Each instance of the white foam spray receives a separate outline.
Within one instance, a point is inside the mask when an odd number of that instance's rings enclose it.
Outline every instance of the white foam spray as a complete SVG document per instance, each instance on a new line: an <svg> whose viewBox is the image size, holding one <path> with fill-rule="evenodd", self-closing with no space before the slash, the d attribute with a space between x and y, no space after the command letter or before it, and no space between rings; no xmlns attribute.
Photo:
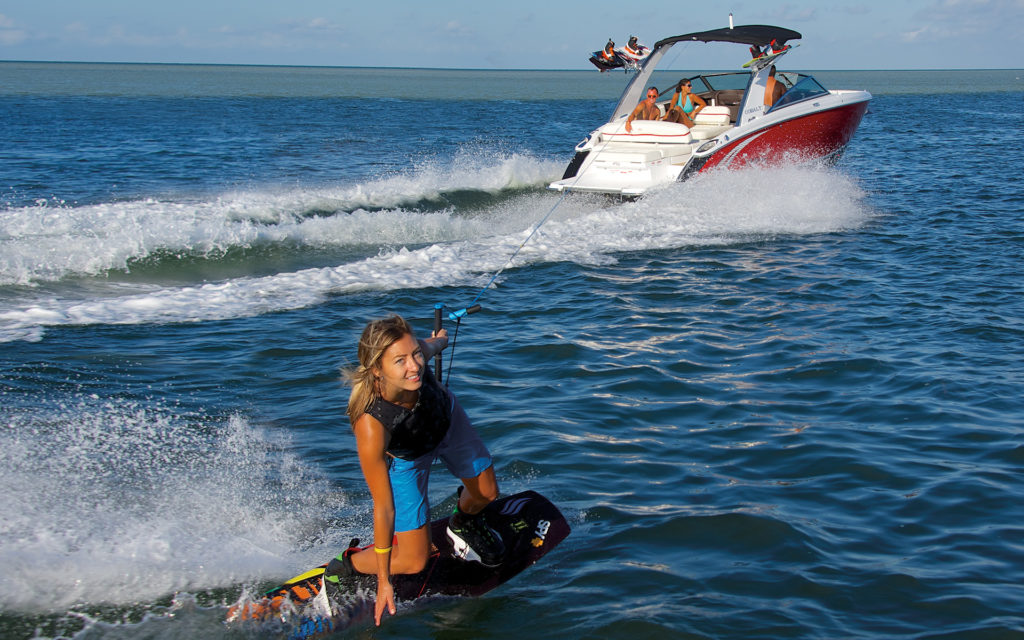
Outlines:
<svg viewBox="0 0 1024 640"><path fill-rule="evenodd" d="M298 567L317 564L342 542L326 538L328 530L343 536L327 524L346 508L345 500L320 476L287 451L287 443L237 416L221 422L125 400L106 400L93 396L75 396L47 408L11 410L11 401L0 415L0 492L4 497L0 517L0 609L27 611L63 611L77 603L124 605L152 601L176 592L234 586L249 580L286 576Z"/></svg>
<svg viewBox="0 0 1024 640"><path fill-rule="evenodd" d="M220 212L203 218L219 222L201 225L189 213L153 203L134 203L127 208L158 208L170 226L182 225L177 246L193 252L207 247L295 241L358 248L356 258L334 266L170 287L153 284L96 284L84 294L22 293L0 304L0 340L38 339L46 326L201 321L249 316L318 304L329 296L372 290L480 284L501 267L559 196L536 190L498 200L490 209L464 216L452 211L426 212L391 209L345 211L332 215L301 219L287 211L304 210L324 194L288 194L283 202L271 206L265 198L236 198L252 209L241 215L239 205L205 205ZM603 198L569 197L516 258L515 266L554 261L601 263L613 260L616 252L720 244L757 238L828 233L856 227L868 218L862 192L850 179L831 171L802 168L783 168L715 173L654 191L635 203L616 204ZM476 171L448 169L443 178L424 171L418 183L402 176L354 188L344 195L345 205L422 197L454 182L479 185L484 172L478 163ZM99 241L94 249L83 249L79 259L84 262L92 251L104 255ZM521 177L515 160L499 165ZM493 184L510 184L507 176Z"/></svg>

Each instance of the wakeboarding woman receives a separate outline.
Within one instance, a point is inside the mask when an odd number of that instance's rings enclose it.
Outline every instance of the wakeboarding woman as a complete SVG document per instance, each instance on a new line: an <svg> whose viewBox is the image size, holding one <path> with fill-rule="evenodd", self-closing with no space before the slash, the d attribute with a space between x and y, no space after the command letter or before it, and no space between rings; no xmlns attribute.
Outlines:
<svg viewBox="0 0 1024 640"><path fill-rule="evenodd" d="M359 368L349 374L352 384L347 413L354 430L359 461L373 500L374 546L359 550L357 540L327 566L328 580L360 573L378 575L375 620L378 626L385 608L394 616L396 609L390 575L422 572L431 553L428 490L429 471L434 460L440 458L455 477L462 479L458 500L446 530L458 556L489 566L499 565L505 552L501 538L487 523L482 510L499 495L491 456L454 395L438 382L426 362L448 345L447 332L443 329L427 340L417 340L410 325L398 315L370 322L364 329L358 345Z"/></svg>

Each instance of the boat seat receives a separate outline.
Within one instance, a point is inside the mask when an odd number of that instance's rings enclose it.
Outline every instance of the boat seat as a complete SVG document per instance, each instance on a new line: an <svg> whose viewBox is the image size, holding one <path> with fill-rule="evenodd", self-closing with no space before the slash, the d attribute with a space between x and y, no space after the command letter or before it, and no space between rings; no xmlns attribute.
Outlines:
<svg viewBox="0 0 1024 640"><path fill-rule="evenodd" d="M731 127L730 122L731 113L729 107L722 105L708 105L698 113L695 119L695 125L691 130L691 134L694 140L708 140L716 137Z"/></svg>
<svg viewBox="0 0 1024 640"><path fill-rule="evenodd" d="M646 120L634 120L631 124L632 132L625 132L625 121L604 124L599 130L600 140L608 142L650 143L669 144L689 144L693 140L689 127L678 123L662 121Z"/></svg>
<svg viewBox="0 0 1024 640"><path fill-rule="evenodd" d="M725 107L729 109L731 122L735 122L739 114L739 106L743 100L744 91L740 90L719 90L708 94L703 94L709 105L713 105Z"/></svg>
<svg viewBox="0 0 1024 640"><path fill-rule="evenodd" d="M708 105L698 113L695 119L695 124L722 125L728 125L730 122L730 117L731 113L728 107L723 105Z"/></svg>

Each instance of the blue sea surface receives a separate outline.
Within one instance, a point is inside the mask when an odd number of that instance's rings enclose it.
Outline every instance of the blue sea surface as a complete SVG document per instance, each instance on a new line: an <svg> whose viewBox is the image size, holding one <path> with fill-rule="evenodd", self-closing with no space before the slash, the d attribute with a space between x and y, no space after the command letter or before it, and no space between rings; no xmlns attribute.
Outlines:
<svg viewBox="0 0 1024 640"><path fill-rule="evenodd" d="M397 311L427 335L436 302L458 310L478 298L484 309L460 323L447 378L491 449L503 493L535 489L560 506L574 529L570 537L533 568L486 596L406 604L378 630L360 621L337 637L440 638L1024 638L1024 200L1020 133L1024 128L1024 70L816 73L828 88L869 89L876 98L842 160L834 168L790 167L707 174L629 202L549 192L581 138L610 115L627 75L573 72L0 63L0 598L0 638L270 638L290 630L225 626L226 608L334 556L350 539L371 533L371 504L354 452L341 370L354 364L356 339L367 320ZM438 466L430 490L436 514L450 506L457 482Z"/></svg>

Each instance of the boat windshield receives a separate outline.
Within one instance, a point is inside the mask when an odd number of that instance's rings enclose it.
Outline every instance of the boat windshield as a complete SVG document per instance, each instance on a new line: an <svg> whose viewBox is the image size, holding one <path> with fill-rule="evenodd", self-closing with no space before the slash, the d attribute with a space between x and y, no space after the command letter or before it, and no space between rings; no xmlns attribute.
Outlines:
<svg viewBox="0 0 1024 640"><path fill-rule="evenodd" d="M828 94L829 92L811 76L800 74L795 84L785 92L773 106L772 110L819 96Z"/></svg>
<svg viewBox="0 0 1024 640"><path fill-rule="evenodd" d="M750 79L750 74L745 72L727 72L729 73L709 74L703 74L693 78L693 91L698 94L709 91L740 90L745 91Z"/></svg>

